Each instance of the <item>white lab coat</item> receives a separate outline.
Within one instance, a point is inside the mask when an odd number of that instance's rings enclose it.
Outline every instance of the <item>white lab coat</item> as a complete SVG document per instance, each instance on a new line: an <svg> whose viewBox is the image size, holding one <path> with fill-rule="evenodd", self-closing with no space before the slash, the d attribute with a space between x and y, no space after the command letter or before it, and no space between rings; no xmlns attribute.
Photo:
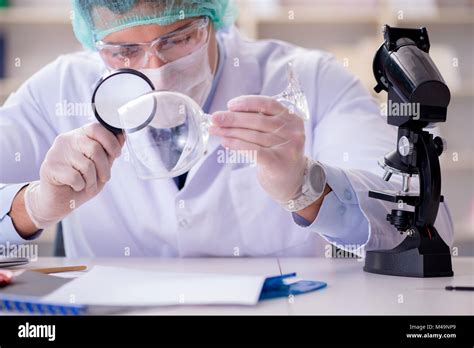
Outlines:
<svg viewBox="0 0 474 348"><path fill-rule="evenodd" d="M363 246L365 250L395 247L403 238L386 220L386 214L394 208L392 204L368 198L368 189L400 189L399 182L383 182L376 160L395 147L396 128L386 125L386 121L379 113L379 107L357 80L329 54L314 50L307 50L276 41L244 41L234 29L219 34L226 53L225 64L212 102L211 111L225 110L227 101L236 96L252 94L276 95L287 86L286 65L292 61L308 100L311 118L306 124L306 154L324 164L327 170L328 181L333 190L325 199L317 219L308 228L297 225L292 216L266 195L257 181L256 168L245 164L219 163L217 158L221 149L216 138L211 137L207 155L189 173L185 187L180 192L172 179L144 181L137 178L126 150L113 166L111 179L100 194L71 213L63 222L66 255L73 257L114 256L158 256L162 257L221 256L307 256L324 255L329 241L340 245ZM38 179L40 164L57 135L95 120L90 113L87 117L81 107L89 103L95 83L106 70L96 53L82 52L62 56L29 79L0 109L0 183L20 183ZM451 246L453 237L452 225L446 205L441 204L436 226L444 240ZM22 241L15 232L4 206L0 226L0 241ZM8 186L3 188L2 200L8 208L18 187Z"/></svg>

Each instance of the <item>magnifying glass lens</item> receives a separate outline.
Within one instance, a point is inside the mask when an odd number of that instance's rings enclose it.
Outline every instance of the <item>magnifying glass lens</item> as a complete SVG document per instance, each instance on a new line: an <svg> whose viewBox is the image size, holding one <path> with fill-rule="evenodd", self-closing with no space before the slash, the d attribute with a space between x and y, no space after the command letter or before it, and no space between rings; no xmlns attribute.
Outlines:
<svg viewBox="0 0 474 348"><path fill-rule="evenodd" d="M120 133L122 128L119 117L118 110L124 104L136 98L153 90L153 85L146 76L137 71L129 69L120 69L102 78L98 83L92 97L92 104L97 120L108 129L114 133ZM135 118L133 123L128 124L127 127L134 128L138 127L146 122L146 118L143 119Z"/></svg>

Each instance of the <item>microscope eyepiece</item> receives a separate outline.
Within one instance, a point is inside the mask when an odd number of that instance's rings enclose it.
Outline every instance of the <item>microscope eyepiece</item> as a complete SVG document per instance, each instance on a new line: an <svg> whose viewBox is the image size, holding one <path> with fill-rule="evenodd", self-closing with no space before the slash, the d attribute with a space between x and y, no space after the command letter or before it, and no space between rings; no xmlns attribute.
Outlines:
<svg viewBox="0 0 474 348"><path fill-rule="evenodd" d="M373 63L373 71L378 85L374 88L377 93L383 90L388 92L390 101L397 108L387 108L388 123L399 127L408 123L413 126L426 127L429 123L440 122L445 122L447 107L450 101L450 92L434 62L429 55L430 45L426 28L417 29L399 28L392 28L387 25L385 29L385 41L375 55ZM405 110L406 114L399 112Z"/></svg>

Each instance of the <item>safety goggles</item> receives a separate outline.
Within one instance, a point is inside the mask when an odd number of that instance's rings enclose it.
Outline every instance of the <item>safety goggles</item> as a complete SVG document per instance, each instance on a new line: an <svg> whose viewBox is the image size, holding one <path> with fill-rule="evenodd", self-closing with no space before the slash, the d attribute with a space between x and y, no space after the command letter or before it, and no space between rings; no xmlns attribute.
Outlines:
<svg viewBox="0 0 474 348"><path fill-rule="evenodd" d="M96 41L96 47L103 60L107 67L111 69L128 68L140 69L146 67L151 56L156 56L165 63L174 61L191 54L203 46L207 41L209 34L209 17L202 17L176 30L147 43L113 44L100 41Z"/></svg>

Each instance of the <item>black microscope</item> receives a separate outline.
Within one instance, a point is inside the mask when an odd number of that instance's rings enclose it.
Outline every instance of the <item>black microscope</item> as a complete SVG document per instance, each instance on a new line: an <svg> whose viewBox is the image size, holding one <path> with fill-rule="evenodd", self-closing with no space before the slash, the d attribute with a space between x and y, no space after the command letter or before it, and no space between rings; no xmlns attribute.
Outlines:
<svg viewBox="0 0 474 348"><path fill-rule="evenodd" d="M430 44L426 28L415 29L390 27L386 25L384 31L385 42L376 53L373 64L373 71L378 84L374 89L378 93L384 90L388 92L387 115L388 124L398 127L397 148L393 151L386 154L378 163L385 171L384 179L388 181L393 174L403 176L402 191L393 192L369 191L369 197L399 204L387 215L387 219L398 232L406 235L405 239L392 250L367 251L366 255L364 271L374 273L400 276L421 277L444 277L453 275L450 250L447 244L442 240L434 226L440 203L444 201L441 192L441 175L439 157L445 148L443 140L439 137L435 137L424 129L438 122L446 122L447 108L450 101L450 92L429 54ZM419 193L410 193L410 180L416 176L419 180ZM415 207L408 210L400 209L406 206Z"/></svg>

